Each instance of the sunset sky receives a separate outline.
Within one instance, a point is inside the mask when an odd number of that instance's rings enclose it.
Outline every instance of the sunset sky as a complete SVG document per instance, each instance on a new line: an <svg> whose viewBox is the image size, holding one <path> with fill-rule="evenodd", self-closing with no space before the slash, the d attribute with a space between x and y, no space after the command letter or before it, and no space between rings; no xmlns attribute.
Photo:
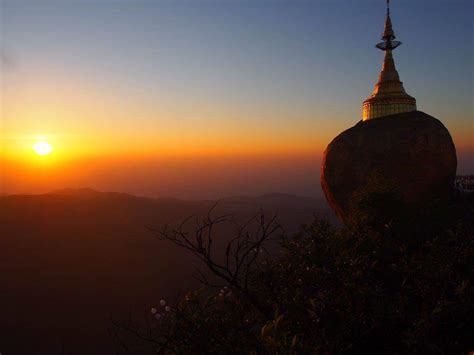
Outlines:
<svg viewBox="0 0 474 355"><path fill-rule="evenodd" d="M361 102L373 92L384 54L373 47L380 40L385 14L385 0L322 0L304 1L238 0L112 1L86 0L28 1L0 0L1 91L0 96L0 193L41 192L68 187L89 187L101 190L197 199L278 191L320 197L319 168L322 152L333 137L361 120ZM418 109L439 118L451 132L458 152L458 174L474 173L473 56L473 24L474 2L470 0L392 0L392 18L396 35L404 44L394 52L398 71L408 93L417 99ZM53 146L53 153L43 156L36 155L31 145L44 140Z"/></svg>

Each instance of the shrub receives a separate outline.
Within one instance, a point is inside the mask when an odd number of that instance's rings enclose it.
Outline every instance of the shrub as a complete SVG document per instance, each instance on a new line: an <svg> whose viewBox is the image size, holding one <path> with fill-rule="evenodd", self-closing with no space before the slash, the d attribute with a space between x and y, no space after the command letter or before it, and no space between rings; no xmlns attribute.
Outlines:
<svg viewBox="0 0 474 355"><path fill-rule="evenodd" d="M214 259L212 229L216 219L209 218L199 226L195 235L181 234L183 230L165 231L160 237L184 246L203 261L221 285L213 289L210 279L204 279L204 288L199 292L192 292L178 302L167 318L151 322L154 351L164 353L275 353L358 354L376 353L385 354L465 354L474 349L472 334L474 327L474 273L473 204L460 202L436 203L408 215L400 204L381 209L388 201L400 201L396 192L386 185L373 193L364 190L355 195L352 204L357 222L349 227L336 228L326 221L318 218L291 237L279 235L277 252L263 252L278 228L274 228L275 220L268 224L261 215L259 220L260 232L252 238L242 230L226 247L224 261L219 263Z"/></svg>

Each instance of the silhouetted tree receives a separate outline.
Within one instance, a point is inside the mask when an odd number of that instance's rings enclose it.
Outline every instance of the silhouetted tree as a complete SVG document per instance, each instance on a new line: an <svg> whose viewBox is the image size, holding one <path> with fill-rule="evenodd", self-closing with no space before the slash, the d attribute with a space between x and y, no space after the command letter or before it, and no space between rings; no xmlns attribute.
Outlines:
<svg viewBox="0 0 474 355"><path fill-rule="evenodd" d="M159 233L159 237L186 248L204 263L210 274L226 285L214 285L203 272L204 289L188 293L167 311L155 310L149 316L149 327L141 330L131 325L117 324L118 328L127 330L154 347L152 351L162 353L296 353L339 354L381 353L386 354L462 354L474 349L472 334L474 327L474 213L473 204L460 202L434 203L419 210L403 206L395 189L384 182L357 192L351 202L355 223L349 227L335 228L327 221L317 218L290 238L277 233L280 229L275 219L266 220L262 214L257 218L260 232L252 236L244 227L228 242L221 260L213 248L218 235L214 235L214 225L229 222L228 217L207 217L199 223L194 233L185 232L184 224L176 229L167 229ZM269 253L265 245L272 238L277 238L279 248ZM396 202L391 206L386 206L387 201Z"/></svg>

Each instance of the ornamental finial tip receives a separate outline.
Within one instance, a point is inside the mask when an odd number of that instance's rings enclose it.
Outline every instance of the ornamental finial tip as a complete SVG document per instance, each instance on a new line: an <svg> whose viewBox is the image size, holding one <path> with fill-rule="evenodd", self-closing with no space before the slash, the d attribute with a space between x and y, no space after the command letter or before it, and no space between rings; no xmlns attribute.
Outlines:
<svg viewBox="0 0 474 355"><path fill-rule="evenodd" d="M396 38L395 34L393 30L392 23L390 16L390 0L386 0L387 2L387 13L386 15L384 31L382 37L383 42L377 44L376 47L382 50L392 50L398 47L398 46L402 43L398 41L394 41Z"/></svg>

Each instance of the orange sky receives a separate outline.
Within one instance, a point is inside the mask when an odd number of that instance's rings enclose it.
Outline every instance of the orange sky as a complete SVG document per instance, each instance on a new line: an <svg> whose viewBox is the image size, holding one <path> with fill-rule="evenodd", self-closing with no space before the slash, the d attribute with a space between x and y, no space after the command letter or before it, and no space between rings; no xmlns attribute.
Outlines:
<svg viewBox="0 0 474 355"><path fill-rule="evenodd" d="M102 190L124 191L142 195L171 196L186 198L214 198L235 194L254 194L277 191L320 196L319 167L322 152L333 137L357 121L351 122L332 111L333 117L313 119L305 112L284 112L271 107L241 107L237 112L220 104L196 104L170 101L160 105L149 102L120 102L114 98L121 94L113 90L101 95L101 90L85 87L80 78L58 80L51 86L44 77L27 83L7 86L3 96L1 153L0 160L2 193L28 193L45 192L65 187L90 187ZM457 146L461 172L473 169L472 156L473 148L470 129L464 129L465 120L451 122L450 128ZM40 158L31 148L34 143L43 140L48 142L55 148L52 154ZM264 119L253 120L252 112ZM288 120L293 120L295 124L288 124Z"/></svg>
<svg viewBox="0 0 474 355"><path fill-rule="evenodd" d="M10 83L3 92L2 128L0 165L1 173L0 187L3 193L28 193L45 192L65 187L90 187L107 191L114 190L146 195L174 196L184 198L214 198L235 194L254 194L277 191L320 196L319 167L322 152L333 137L356 122L357 116L352 123L335 109L322 119L321 108L315 108L315 118L309 117L309 113L291 106L293 110L249 105L235 111L231 104L227 107L219 103L196 103L172 100L156 103L137 100L131 101L123 100L127 95L111 89L103 93L97 88L88 87L80 77L55 79L54 85L47 82L47 76L35 74L34 80ZM469 120L449 121L458 152L461 173L473 168L471 129L463 126ZM52 154L40 158L32 149L32 145L41 139L48 142L55 148ZM260 120L252 119L257 114Z"/></svg>

